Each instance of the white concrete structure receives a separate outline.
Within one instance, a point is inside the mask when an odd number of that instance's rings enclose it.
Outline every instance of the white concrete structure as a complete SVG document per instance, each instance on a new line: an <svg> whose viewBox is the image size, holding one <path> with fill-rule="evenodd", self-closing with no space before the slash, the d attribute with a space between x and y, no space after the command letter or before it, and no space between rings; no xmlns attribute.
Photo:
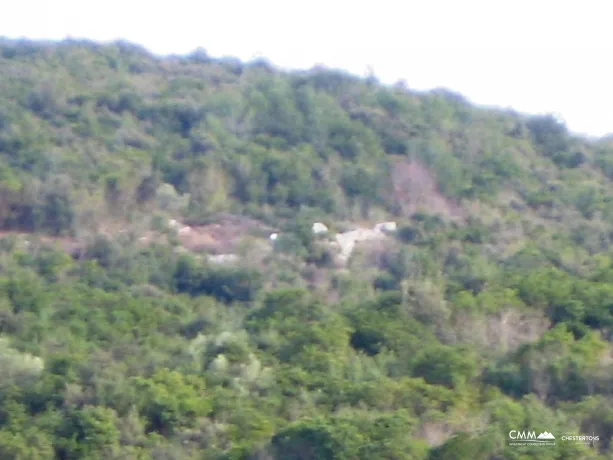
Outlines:
<svg viewBox="0 0 613 460"><path fill-rule="evenodd" d="M395 222L382 222L384 223L379 223L375 225L374 229L377 231L388 233L395 232L397 229L397 223Z"/></svg>
<svg viewBox="0 0 613 460"><path fill-rule="evenodd" d="M328 227L322 223L318 222L314 222L312 228L312 232L315 234L323 234L328 232Z"/></svg>
<svg viewBox="0 0 613 460"><path fill-rule="evenodd" d="M278 237L278 233L272 233L269 237L269 238L271 241L275 241Z"/></svg>

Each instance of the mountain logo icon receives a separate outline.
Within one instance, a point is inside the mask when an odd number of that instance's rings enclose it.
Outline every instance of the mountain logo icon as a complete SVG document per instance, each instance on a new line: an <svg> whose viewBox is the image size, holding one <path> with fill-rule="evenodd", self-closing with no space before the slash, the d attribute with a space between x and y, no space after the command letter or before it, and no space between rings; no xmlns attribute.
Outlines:
<svg viewBox="0 0 613 460"><path fill-rule="evenodd" d="M541 439L545 440L545 439L549 440L553 440L556 438L550 433L546 431L538 435L537 439Z"/></svg>

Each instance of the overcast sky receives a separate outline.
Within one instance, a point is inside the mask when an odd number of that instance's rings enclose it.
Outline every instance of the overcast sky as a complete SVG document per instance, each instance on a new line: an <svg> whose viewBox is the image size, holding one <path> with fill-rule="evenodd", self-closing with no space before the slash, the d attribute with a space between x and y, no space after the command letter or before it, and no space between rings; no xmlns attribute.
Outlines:
<svg viewBox="0 0 613 460"><path fill-rule="evenodd" d="M613 131L613 29L610 25L613 3L606 0L558 1L552 0L456 0L388 1L313 0L306 2L271 0L239 1L224 0L206 1L107 0L98 2L78 0L18 0L3 4L0 20L0 36L45 39L84 38L103 42L120 38L143 45L156 54L187 53L200 46L213 56L233 56L247 60L259 55L279 66L289 68L308 68L319 63L364 75L369 65L381 81L387 83L404 80L411 89L426 89L442 86L462 94L475 103L514 108L522 112L559 114L575 132L599 136Z"/></svg>

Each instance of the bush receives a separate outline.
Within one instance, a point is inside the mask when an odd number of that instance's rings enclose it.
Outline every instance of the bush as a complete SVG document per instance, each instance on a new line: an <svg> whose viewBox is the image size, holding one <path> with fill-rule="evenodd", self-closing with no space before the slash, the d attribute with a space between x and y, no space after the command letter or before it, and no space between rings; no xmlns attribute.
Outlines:
<svg viewBox="0 0 613 460"><path fill-rule="evenodd" d="M569 148L569 135L566 126L551 115L545 116L535 116L530 118L527 125L536 144L543 149L544 155L551 156L564 152Z"/></svg>
<svg viewBox="0 0 613 460"><path fill-rule="evenodd" d="M184 257L179 260L174 274L175 286L178 292L184 292L193 296L204 295L212 296L226 303L235 302L244 302L253 300L256 294L263 285L263 277L261 272L253 268L239 267L219 267L199 266L194 261Z"/></svg>

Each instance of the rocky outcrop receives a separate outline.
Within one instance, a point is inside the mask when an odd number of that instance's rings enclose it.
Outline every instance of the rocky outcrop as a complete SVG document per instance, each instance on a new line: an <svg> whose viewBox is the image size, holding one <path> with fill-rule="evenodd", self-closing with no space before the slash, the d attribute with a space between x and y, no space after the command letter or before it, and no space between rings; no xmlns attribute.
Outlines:
<svg viewBox="0 0 613 460"><path fill-rule="evenodd" d="M373 241L385 239L386 234L396 230L396 222L387 222L378 224L372 229L362 228L347 232L337 234L335 237L335 244L339 249L339 253L338 257L339 261L343 265L347 263L357 243L365 241Z"/></svg>
<svg viewBox="0 0 613 460"><path fill-rule="evenodd" d="M328 233L328 227L324 224L320 222L314 222L312 226L312 232L315 234L323 234Z"/></svg>

